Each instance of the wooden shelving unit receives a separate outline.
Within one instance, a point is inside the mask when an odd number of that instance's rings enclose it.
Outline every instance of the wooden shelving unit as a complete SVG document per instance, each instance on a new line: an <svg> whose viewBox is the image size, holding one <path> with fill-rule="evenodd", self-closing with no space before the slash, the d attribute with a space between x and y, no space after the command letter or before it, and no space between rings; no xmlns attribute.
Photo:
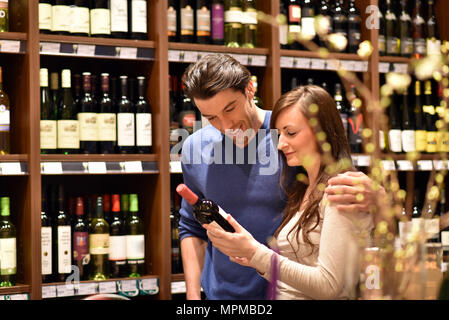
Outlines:
<svg viewBox="0 0 449 320"><path fill-rule="evenodd" d="M203 53L220 52L235 55L254 72L259 76L259 92L266 109L271 109L281 94L281 81L283 68L303 69L296 66L280 66L284 58L322 59L317 53L279 49L279 29L271 24L260 22L259 27L259 49L228 48L223 46L177 43L169 43L167 37L167 0L148 1L148 40L143 41L50 35L38 34L38 2L26 0L9 1L11 18L11 32L0 34L0 64L4 69L5 89L11 98L12 146L12 155L0 156L0 194L10 194L13 220L17 228L18 248L18 285L11 288L0 288L0 295L19 294L28 294L30 299L42 299L43 288L56 284L41 284L41 252L40 217L42 184L66 181L73 190L90 189L114 183L125 189L130 188L138 193L145 224L146 238L146 278L157 279L158 290L155 299L171 299L171 281L183 281L183 275L171 275L170 206L171 160L169 142L169 90L168 77L170 65L178 63L188 64L197 60ZM40 128L39 70L41 66L57 69L67 67L81 72L88 68L94 72L113 69L118 72L143 73L149 78L147 93L152 106L153 122L153 155L41 155L39 138ZM408 65L411 59L399 57L379 57L377 44L378 30L369 29L362 23L362 40L371 40L374 49L373 54L366 61L353 54L332 53L326 58L355 63L357 67L364 67L358 71L364 83L374 94L374 99L379 98L379 76L381 63ZM449 11L449 3L440 0L436 11L440 28L440 35L443 40L449 40L449 23L443 14ZM279 15L279 0L269 1L258 1L258 9L272 16ZM46 163L53 163L53 169L79 163L84 171L50 173L43 168ZM143 170L113 172L110 165L124 163L140 163ZM357 4L364 20L368 15L364 9L370 5L377 5L377 0L357 0ZM375 114L367 114L367 123L377 133L378 127ZM86 163L100 163L97 174L85 169ZM435 155L422 155L422 160L441 160ZM400 155L394 155L393 161L406 160ZM385 158L380 151L376 150L376 157ZM106 169L103 173L103 163Z"/></svg>

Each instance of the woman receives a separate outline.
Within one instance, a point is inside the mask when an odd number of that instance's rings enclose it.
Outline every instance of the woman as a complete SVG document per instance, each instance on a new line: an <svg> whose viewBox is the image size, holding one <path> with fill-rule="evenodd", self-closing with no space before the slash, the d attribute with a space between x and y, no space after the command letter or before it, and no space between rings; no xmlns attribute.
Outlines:
<svg viewBox="0 0 449 320"><path fill-rule="evenodd" d="M279 280L277 284L278 299L321 299L354 298L359 274L357 237L361 230L366 230L371 227L372 221L368 214L363 213L347 215L330 206L326 200L323 187L332 176L326 168L326 158L341 163L350 161L350 149L339 114L334 101L324 89L316 86L304 86L295 89L283 95L275 105L271 118L271 127L278 129L279 139L278 147L283 160L282 184L288 197L287 203L282 223L274 235L279 254L258 242L228 214L227 219L237 232L227 233L207 224L202 226L208 230L209 239L215 247L230 257L231 261L254 268L265 278L270 279L273 255L277 255ZM305 170L307 174L297 175L298 179L292 182L287 178L292 176L291 170L298 171ZM323 138L323 131L326 139L317 139L317 135Z"/></svg>

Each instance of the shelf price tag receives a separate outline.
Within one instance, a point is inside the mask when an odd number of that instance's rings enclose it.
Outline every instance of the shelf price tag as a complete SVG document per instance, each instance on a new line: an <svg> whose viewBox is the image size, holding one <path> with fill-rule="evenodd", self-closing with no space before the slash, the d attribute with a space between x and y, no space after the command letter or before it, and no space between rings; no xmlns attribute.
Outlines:
<svg viewBox="0 0 449 320"><path fill-rule="evenodd" d="M117 291L117 286L116 282L109 281L107 282L99 282L98 285L99 285L98 288L99 293L116 293Z"/></svg>
<svg viewBox="0 0 449 320"><path fill-rule="evenodd" d="M394 66L394 71L398 73L401 73L406 74L408 70L408 66L407 64L399 63L395 63Z"/></svg>
<svg viewBox="0 0 449 320"><path fill-rule="evenodd" d="M310 69L317 70L326 70L326 61L322 59L318 59L312 58L314 59L310 59Z"/></svg>
<svg viewBox="0 0 449 320"><path fill-rule="evenodd" d="M342 59L341 64L342 69L349 71L354 71L354 61L348 60L343 60Z"/></svg>
<svg viewBox="0 0 449 320"><path fill-rule="evenodd" d="M95 56L95 45L91 45L80 44L76 45L74 45L74 49L77 45L76 53L77 51L77 55L90 57Z"/></svg>
<svg viewBox="0 0 449 320"><path fill-rule="evenodd" d="M75 292L75 289L73 284L66 284L62 285L59 285L56 287L57 291L57 297L63 297L74 296Z"/></svg>
<svg viewBox="0 0 449 320"><path fill-rule="evenodd" d="M29 300L29 295L26 293L22 293L24 294L16 294L10 295L10 299L8 300Z"/></svg>
<svg viewBox="0 0 449 320"><path fill-rule="evenodd" d="M52 54L59 54L60 52L61 43L45 42L41 42L40 45L40 51L41 53Z"/></svg>
<svg viewBox="0 0 449 320"><path fill-rule="evenodd" d="M143 279L139 280L139 290L144 293L147 294L153 295L158 293L159 292L158 279L153 278L151 279Z"/></svg>
<svg viewBox="0 0 449 320"><path fill-rule="evenodd" d="M334 59L330 59L332 60L328 60L326 65L326 69L329 70L335 71L339 69L341 65L341 64L340 60Z"/></svg>
<svg viewBox="0 0 449 320"><path fill-rule="evenodd" d="M248 55L247 60L248 58L248 65L253 66L259 66L263 67L266 66L267 56L263 55Z"/></svg>
<svg viewBox="0 0 449 320"><path fill-rule="evenodd" d="M420 160L418 161L417 162L418 170L423 171L432 171L433 167L432 160Z"/></svg>
<svg viewBox="0 0 449 320"><path fill-rule="evenodd" d="M447 163L444 162L446 161L440 160L433 160L433 165L435 169L436 170L440 171L443 170L447 170Z"/></svg>
<svg viewBox="0 0 449 320"><path fill-rule="evenodd" d="M413 171L414 169L412 161L408 160L397 160L397 164L399 172L400 171Z"/></svg>
<svg viewBox="0 0 449 320"><path fill-rule="evenodd" d="M5 163L0 163L1 173L4 175L15 175L22 174L22 170L21 167L20 162L3 162Z"/></svg>
<svg viewBox="0 0 449 320"><path fill-rule="evenodd" d="M125 59L136 59L137 57L137 48L131 47L119 47L118 49L119 53L119 57Z"/></svg>
<svg viewBox="0 0 449 320"><path fill-rule="evenodd" d="M43 299L48 298L55 298L57 297L56 290L56 286L43 286L42 289L42 297Z"/></svg>
<svg viewBox="0 0 449 320"><path fill-rule="evenodd" d="M293 57L289 57L281 56L280 61L280 67L283 68L293 68L293 62L294 58Z"/></svg>
<svg viewBox="0 0 449 320"><path fill-rule="evenodd" d="M142 173L143 171L142 162L140 161L125 161L124 164L124 169L126 173Z"/></svg>
<svg viewBox="0 0 449 320"><path fill-rule="evenodd" d="M46 174L63 174L62 165L62 163L60 162L46 162L42 163L41 173Z"/></svg>
<svg viewBox="0 0 449 320"><path fill-rule="evenodd" d="M302 69L310 69L311 67L311 59L307 58L294 58L293 63L293 68Z"/></svg>
<svg viewBox="0 0 449 320"><path fill-rule="evenodd" d="M380 62L379 65L379 73L387 73L389 72L390 64L387 62Z"/></svg>
<svg viewBox="0 0 449 320"><path fill-rule="evenodd" d="M174 50L168 50L168 58L169 62L179 62L180 60L180 51Z"/></svg>
<svg viewBox="0 0 449 320"><path fill-rule="evenodd" d="M170 172L173 173L182 173L181 161L170 161Z"/></svg>
<svg viewBox="0 0 449 320"><path fill-rule="evenodd" d="M382 160L381 162L384 170L389 171L394 171L396 169L395 164L396 163L392 160Z"/></svg>
<svg viewBox="0 0 449 320"><path fill-rule="evenodd" d="M107 172L106 163L104 162L88 162L88 172L91 174L106 174Z"/></svg>
<svg viewBox="0 0 449 320"><path fill-rule="evenodd" d="M96 283L80 283L79 286L78 291L78 295L87 295L96 294L97 292L98 284Z"/></svg>
<svg viewBox="0 0 449 320"><path fill-rule="evenodd" d="M196 51L185 51L184 53L184 57L183 61L186 62L193 63L197 61L198 57L198 52Z"/></svg>
<svg viewBox="0 0 449 320"><path fill-rule="evenodd" d="M118 291L128 296L136 296L140 293L139 292L137 284L137 280L123 280L117 282L118 286Z"/></svg>
<svg viewBox="0 0 449 320"><path fill-rule="evenodd" d="M361 155L357 157L357 166L362 167L369 167L371 162L370 156L366 155Z"/></svg>
<svg viewBox="0 0 449 320"><path fill-rule="evenodd" d="M20 41L12 40L1 40L0 43L0 51L2 52L19 53L20 51Z"/></svg>
<svg viewBox="0 0 449 320"><path fill-rule="evenodd" d="M174 281L176 282L171 282L171 293L174 294L182 293L186 293L186 285L185 281Z"/></svg>

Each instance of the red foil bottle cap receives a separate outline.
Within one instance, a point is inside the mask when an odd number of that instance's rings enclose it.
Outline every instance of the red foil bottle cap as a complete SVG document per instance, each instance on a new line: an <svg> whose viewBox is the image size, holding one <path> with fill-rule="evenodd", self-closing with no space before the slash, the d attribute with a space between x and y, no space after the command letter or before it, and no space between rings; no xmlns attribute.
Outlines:
<svg viewBox="0 0 449 320"><path fill-rule="evenodd" d="M76 215L83 215L84 213L84 207L83 198L81 197L77 197L76 200Z"/></svg>
<svg viewBox="0 0 449 320"><path fill-rule="evenodd" d="M120 212L120 195L118 194L113 194L112 197L112 212Z"/></svg>
<svg viewBox="0 0 449 320"><path fill-rule="evenodd" d="M176 189L177 193L181 195L189 204L193 206L198 200L198 196L193 192L184 184L179 184Z"/></svg>

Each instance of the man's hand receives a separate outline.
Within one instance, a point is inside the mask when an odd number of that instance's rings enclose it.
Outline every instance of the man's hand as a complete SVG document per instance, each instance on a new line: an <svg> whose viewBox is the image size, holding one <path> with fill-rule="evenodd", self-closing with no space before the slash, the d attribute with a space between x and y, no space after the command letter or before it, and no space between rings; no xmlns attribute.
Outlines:
<svg viewBox="0 0 449 320"><path fill-rule="evenodd" d="M327 188L325 190L327 197L331 204L336 206L336 208L342 212L370 212L371 207L376 204L375 200L378 193L385 194L384 188L381 185L378 191L373 191L373 181L365 174L361 172L353 172L349 171L329 179Z"/></svg>

